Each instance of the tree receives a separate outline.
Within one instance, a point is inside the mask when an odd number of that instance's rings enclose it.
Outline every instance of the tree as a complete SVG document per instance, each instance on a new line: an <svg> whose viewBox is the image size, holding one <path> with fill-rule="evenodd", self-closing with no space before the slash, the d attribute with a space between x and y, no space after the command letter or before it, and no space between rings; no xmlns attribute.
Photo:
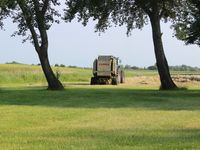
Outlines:
<svg viewBox="0 0 200 150"><path fill-rule="evenodd" d="M0 3L0 7L1 9L5 7L8 2L8 0L1 0Z"/></svg>
<svg viewBox="0 0 200 150"><path fill-rule="evenodd" d="M12 5L9 5L13 3L11 2L12 0L10 1L6 0L2 0L4 1L0 1L0 28L3 28L3 24L2 20L7 16L8 16L8 8L12 7L10 6Z"/></svg>
<svg viewBox="0 0 200 150"><path fill-rule="evenodd" d="M186 4L185 9L182 9L177 20L176 20L174 25L173 26L175 30L175 36L179 39L185 41L186 44L196 44L200 46L200 1L196 0L188 0Z"/></svg>
<svg viewBox="0 0 200 150"><path fill-rule="evenodd" d="M3 10L2 10L5 4L5 2L4 1L0 1L0 27L2 28L3 25L2 20L3 18L1 17L5 15L3 15Z"/></svg>
<svg viewBox="0 0 200 150"><path fill-rule="evenodd" d="M78 21L82 21L83 25L87 25L90 18L93 18L93 20L97 20L97 23L95 27L97 31L105 31L108 27L112 26L112 22L113 23L120 26L125 25L127 26L127 34L129 34L132 30L136 28L140 29L150 21L152 27L152 31L156 61L160 78L161 84L161 89L172 89L176 88L176 86L172 79L170 75L168 64L165 55L163 47L162 38L161 28L160 23L163 18L166 21L170 20L175 18L176 10L179 5L178 0L119 0L67 0L66 3L67 7L65 10L65 21L71 21L78 16Z"/></svg>
<svg viewBox="0 0 200 150"><path fill-rule="evenodd" d="M64 89L63 85L61 83L56 77L50 65L48 57L48 37L47 30L49 30L51 26L54 22L58 22L57 17L60 17L60 14L52 7L59 5L59 4L58 0L13 0L12 3L12 9L9 9L9 13L14 23L18 23L18 28L20 29L13 34L14 35L21 35L27 37L23 40L24 42L27 40L31 40L39 57L40 62L47 81L48 83L48 89L53 90L60 90Z"/></svg>

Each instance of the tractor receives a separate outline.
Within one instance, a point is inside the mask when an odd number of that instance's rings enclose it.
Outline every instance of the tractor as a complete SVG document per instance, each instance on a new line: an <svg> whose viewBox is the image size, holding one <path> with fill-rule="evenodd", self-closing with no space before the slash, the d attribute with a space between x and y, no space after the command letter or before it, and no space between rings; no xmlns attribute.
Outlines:
<svg viewBox="0 0 200 150"><path fill-rule="evenodd" d="M91 79L91 85L102 84L109 84L116 85L120 83L124 83L125 81L125 76L123 68L120 64L119 66L119 58L113 56L101 55L103 56L98 56L98 58L94 60L93 67L93 77Z"/></svg>

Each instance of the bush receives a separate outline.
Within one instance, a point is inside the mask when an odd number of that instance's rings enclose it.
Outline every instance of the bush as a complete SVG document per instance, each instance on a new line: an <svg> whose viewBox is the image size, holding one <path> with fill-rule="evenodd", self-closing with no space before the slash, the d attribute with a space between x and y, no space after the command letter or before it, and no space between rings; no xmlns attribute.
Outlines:
<svg viewBox="0 0 200 150"><path fill-rule="evenodd" d="M157 70L157 66L153 65L155 66L150 66L146 68L149 70Z"/></svg>
<svg viewBox="0 0 200 150"><path fill-rule="evenodd" d="M55 64L55 67L59 67L59 65L57 64Z"/></svg>
<svg viewBox="0 0 200 150"><path fill-rule="evenodd" d="M60 64L60 67L65 67L65 65L64 64Z"/></svg>

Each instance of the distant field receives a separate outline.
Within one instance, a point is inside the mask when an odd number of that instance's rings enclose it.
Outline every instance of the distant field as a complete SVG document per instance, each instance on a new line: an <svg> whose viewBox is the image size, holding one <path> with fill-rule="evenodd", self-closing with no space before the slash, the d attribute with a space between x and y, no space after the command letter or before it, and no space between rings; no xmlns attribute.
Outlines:
<svg viewBox="0 0 200 150"><path fill-rule="evenodd" d="M16 64L0 64L0 85L17 85L22 84L29 85L38 84L42 84L42 85L46 83L43 73L41 69L41 66L37 66ZM90 69L77 68L57 67L53 67L54 72L60 74L60 80L63 82L84 82L89 83L92 76L92 70ZM131 77L141 75L150 76L158 74L154 71L140 70L127 70L126 73L126 77Z"/></svg>
<svg viewBox="0 0 200 150"><path fill-rule="evenodd" d="M27 65L7 64L0 64L0 87L4 87L27 86L44 86L47 84L40 66ZM145 70L125 70L126 79L126 83L123 85L119 85L122 86L130 86L138 88L152 89L158 89L160 84L159 79L159 77L157 71ZM92 70L90 69L78 68L56 67L52 67L55 73L59 73L60 77L59 79L61 80L64 85L79 84L88 84L90 83L90 79L92 75ZM175 71L171 72L171 73L174 80L177 84L177 85L181 87L194 88L199 88L200 84L200 76L199 72L173 72Z"/></svg>
<svg viewBox="0 0 200 150"><path fill-rule="evenodd" d="M0 65L0 150L66 150L164 150L200 150L200 102L199 77L198 73L178 72L173 72L173 78L179 86L184 86L191 90L159 91L159 77L155 71L137 70L126 70L126 83L117 86L107 85L101 85L90 86L89 81L92 74L90 69L53 67L55 72L59 72L61 76L61 80L65 85L65 91L46 91L46 82L39 66L19 65Z"/></svg>
<svg viewBox="0 0 200 150"><path fill-rule="evenodd" d="M36 84L41 85L45 85L46 83L46 79L45 81L44 75L42 71L41 66L24 65L10 64L0 64L0 86L3 85L13 86L14 85L34 85ZM53 68L55 74L58 73L60 74L60 80L63 82L89 82L89 80L92 74L90 69L74 68L54 67Z"/></svg>

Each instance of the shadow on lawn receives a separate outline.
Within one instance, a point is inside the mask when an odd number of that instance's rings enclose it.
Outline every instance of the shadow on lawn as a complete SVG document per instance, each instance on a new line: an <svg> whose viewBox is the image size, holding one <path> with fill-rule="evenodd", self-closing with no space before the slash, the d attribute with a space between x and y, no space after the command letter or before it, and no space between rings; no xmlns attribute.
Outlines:
<svg viewBox="0 0 200 150"><path fill-rule="evenodd" d="M117 88L111 88L101 89L90 87L86 88L68 88L64 91L49 91L36 88L16 90L12 90L0 89L0 105L16 105L39 106L60 107L73 108L131 108L159 110L200 110L200 90L186 90L168 91L146 90L121 89Z"/></svg>

